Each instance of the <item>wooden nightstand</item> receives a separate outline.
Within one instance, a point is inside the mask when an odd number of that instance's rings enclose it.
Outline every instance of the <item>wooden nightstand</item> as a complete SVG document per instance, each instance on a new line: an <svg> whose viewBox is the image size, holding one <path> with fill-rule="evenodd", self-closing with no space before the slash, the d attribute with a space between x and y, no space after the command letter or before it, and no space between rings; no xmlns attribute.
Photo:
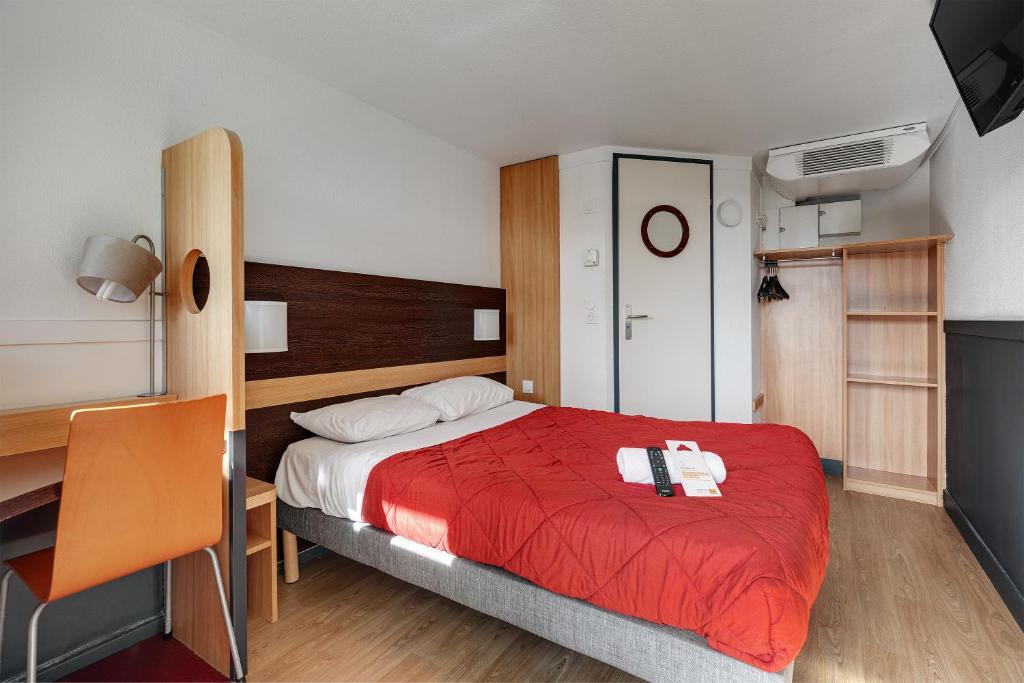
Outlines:
<svg viewBox="0 0 1024 683"><path fill-rule="evenodd" d="M272 624L278 619L276 567L277 554L276 529L276 489L274 485L262 481L246 477L246 498L247 540L246 547L248 578L247 584L248 610L250 614L258 614Z"/></svg>

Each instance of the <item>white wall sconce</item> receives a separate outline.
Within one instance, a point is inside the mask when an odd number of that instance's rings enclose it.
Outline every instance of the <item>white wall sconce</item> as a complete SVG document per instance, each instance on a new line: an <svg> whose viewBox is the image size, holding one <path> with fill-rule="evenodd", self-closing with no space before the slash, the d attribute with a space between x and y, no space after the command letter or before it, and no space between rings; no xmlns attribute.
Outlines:
<svg viewBox="0 0 1024 683"><path fill-rule="evenodd" d="M474 309L474 341L493 341L500 340L500 311L496 309Z"/></svg>
<svg viewBox="0 0 1024 683"><path fill-rule="evenodd" d="M244 301L245 353L283 352L288 350L287 339L287 302L273 301Z"/></svg>

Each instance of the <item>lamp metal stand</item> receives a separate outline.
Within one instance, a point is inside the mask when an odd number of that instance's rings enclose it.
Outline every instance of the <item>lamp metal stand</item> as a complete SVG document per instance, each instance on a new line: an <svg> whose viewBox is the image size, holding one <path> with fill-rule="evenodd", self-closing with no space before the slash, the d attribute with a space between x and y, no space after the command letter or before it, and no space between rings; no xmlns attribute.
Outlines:
<svg viewBox="0 0 1024 683"><path fill-rule="evenodd" d="M142 397L147 397L163 395L167 391L157 392L155 386L155 296L166 296L166 292L156 292L155 281L149 284L149 393L138 394ZM150 252L156 255L154 242L146 234L140 234L133 237L131 241L136 244L139 240L144 240ZM166 387L166 375L163 381ZM166 346L166 337L163 342Z"/></svg>

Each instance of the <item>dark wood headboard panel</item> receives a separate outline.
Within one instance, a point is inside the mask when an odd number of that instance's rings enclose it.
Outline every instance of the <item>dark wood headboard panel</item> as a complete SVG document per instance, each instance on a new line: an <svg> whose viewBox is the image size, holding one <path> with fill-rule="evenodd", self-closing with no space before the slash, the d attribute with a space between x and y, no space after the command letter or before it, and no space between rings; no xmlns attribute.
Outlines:
<svg viewBox="0 0 1024 683"><path fill-rule="evenodd" d="M505 293L502 289L250 262L245 263L245 300L288 301L288 352L246 354L247 395L255 397L259 393L265 400L251 401L246 413L246 469L249 476L271 482L286 445L310 435L290 421L290 413L370 396L397 393L410 386L391 387L290 402L282 401L266 406L267 381L310 376L310 383L355 371L505 356ZM501 322L500 341L473 341L473 309L499 309ZM505 382L505 372L488 372L486 376Z"/></svg>
<svg viewBox="0 0 1024 683"><path fill-rule="evenodd" d="M503 289L258 263L245 262L245 300L288 301L288 352L246 355L246 381L442 361L505 355L505 293ZM500 341L473 341L473 309L500 309L502 325Z"/></svg>

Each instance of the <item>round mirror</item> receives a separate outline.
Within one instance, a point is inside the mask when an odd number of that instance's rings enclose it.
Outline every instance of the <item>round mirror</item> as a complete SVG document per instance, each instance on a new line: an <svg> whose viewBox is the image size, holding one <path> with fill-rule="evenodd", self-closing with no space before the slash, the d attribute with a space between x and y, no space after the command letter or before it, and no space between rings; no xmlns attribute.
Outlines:
<svg viewBox="0 0 1024 683"><path fill-rule="evenodd" d="M689 228L687 220L677 208L669 205L659 205L648 211L643 220L641 234L644 244L649 251L657 256L665 258L673 257L683 251L688 241L689 235Z"/></svg>

